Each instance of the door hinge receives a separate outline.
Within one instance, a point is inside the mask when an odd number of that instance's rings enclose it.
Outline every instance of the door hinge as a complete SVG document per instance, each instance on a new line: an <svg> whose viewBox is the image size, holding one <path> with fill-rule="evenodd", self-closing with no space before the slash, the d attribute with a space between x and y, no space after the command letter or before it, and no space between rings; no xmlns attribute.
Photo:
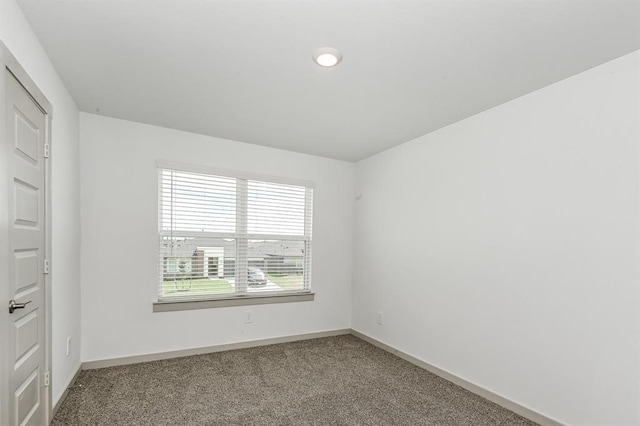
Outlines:
<svg viewBox="0 0 640 426"><path fill-rule="evenodd" d="M48 371L44 373L44 386L47 387L50 385L50 372Z"/></svg>
<svg viewBox="0 0 640 426"><path fill-rule="evenodd" d="M50 145L47 143L45 143L44 146L44 158L49 158L50 154Z"/></svg>
<svg viewBox="0 0 640 426"><path fill-rule="evenodd" d="M50 261L49 259L45 259L44 262L44 274L49 274L50 272Z"/></svg>

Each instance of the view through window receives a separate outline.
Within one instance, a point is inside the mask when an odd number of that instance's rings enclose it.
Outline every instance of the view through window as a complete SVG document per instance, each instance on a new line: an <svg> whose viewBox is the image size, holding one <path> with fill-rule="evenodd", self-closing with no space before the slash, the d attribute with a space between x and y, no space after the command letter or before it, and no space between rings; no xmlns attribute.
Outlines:
<svg viewBox="0 0 640 426"><path fill-rule="evenodd" d="M306 186L248 179L166 168L159 168L159 275L158 301L198 299L210 299L226 297L310 292L311 268L311 228L313 188Z"/></svg>

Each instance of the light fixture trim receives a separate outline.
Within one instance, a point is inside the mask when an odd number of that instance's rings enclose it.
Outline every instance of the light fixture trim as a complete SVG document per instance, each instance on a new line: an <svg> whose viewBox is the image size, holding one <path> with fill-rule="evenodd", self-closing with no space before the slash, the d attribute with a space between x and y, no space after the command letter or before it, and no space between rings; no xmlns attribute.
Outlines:
<svg viewBox="0 0 640 426"><path fill-rule="evenodd" d="M342 55L337 49L329 47L323 47L315 50L313 54L313 58L314 62L320 66L327 68L333 67L339 64L342 59Z"/></svg>

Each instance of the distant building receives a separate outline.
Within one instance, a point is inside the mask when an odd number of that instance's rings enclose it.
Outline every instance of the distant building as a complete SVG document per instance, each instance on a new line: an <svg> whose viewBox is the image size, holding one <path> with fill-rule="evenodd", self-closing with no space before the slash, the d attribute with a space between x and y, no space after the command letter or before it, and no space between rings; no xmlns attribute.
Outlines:
<svg viewBox="0 0 640 426"><path fill-rule="evenodd" d="M204 239L186 238L168 240L164 246L163 279L168 280L187 277L206 277L218 279L229 278L235 276L235 261L236 245L234 240L215 240L216 245L205 245L214 241ZM304 241L258 240L251 240L248 246L248 267L260 268L265 274L280 275L302 274L304 258Z"/></svg>

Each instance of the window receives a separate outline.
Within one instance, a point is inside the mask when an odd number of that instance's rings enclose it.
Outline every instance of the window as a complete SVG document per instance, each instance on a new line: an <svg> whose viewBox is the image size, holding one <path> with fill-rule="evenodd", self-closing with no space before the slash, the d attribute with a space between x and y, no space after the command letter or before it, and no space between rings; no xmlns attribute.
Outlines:
<svg viewBox="0 0 640 426"><path fill-rule="evenodd" d="M158 302L174 302L293 295L311 293L311 228L313 188L308 182L293 182L276 178L264 178L225 172L211 172L207 169L159 162L159 268Z"/></svg>

